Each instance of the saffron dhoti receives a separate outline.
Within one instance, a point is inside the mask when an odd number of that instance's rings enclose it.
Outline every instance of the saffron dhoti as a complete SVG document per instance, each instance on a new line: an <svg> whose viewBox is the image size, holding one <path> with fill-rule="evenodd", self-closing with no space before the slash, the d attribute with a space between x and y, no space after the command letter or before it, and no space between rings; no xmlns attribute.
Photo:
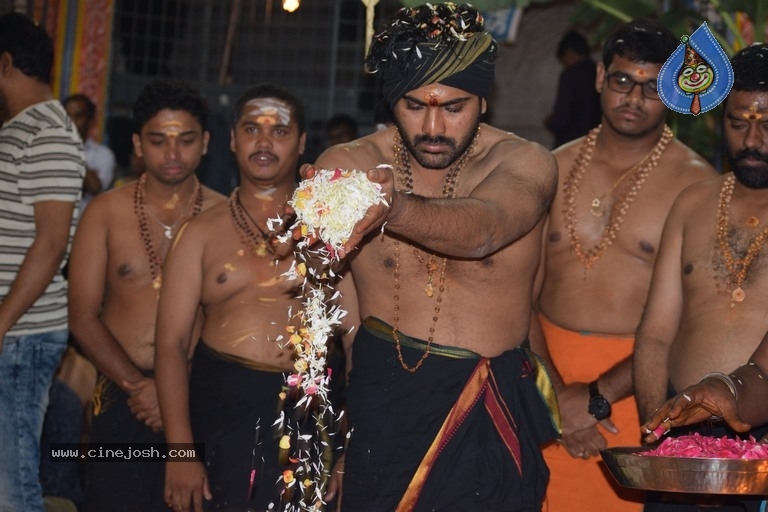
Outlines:
<svg viewBox="0 0 768 512"><path fill-rule="evenodd" d="M548 512L600 511L623 512L642 510L643 493L620 487L605 467L599 456L586 460L572 457L562 445L553 443L544 450L544 456L551 473L550 482L547 490L543 511ZM565 384L576 382L590 382L632 353L634 338L621 338L583 334L558 327L540 315L540 320L551 358ZM636 404L634 397L628 397L612 404L611 420L620 432L615 435L601 429L609 446L636 446L640 444L640 426Z"/></svg>

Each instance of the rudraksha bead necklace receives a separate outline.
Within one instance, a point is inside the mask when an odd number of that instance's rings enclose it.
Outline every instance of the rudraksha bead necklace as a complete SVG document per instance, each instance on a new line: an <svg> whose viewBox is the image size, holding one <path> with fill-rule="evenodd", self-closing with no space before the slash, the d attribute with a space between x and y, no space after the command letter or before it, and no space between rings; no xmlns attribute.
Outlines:
<svg viewBox="0 0 768 512"><path fill-rule="evenodd" d="M435 300L434 314L429 332L427 346L424 353L414 367L409 367L404 360L398 331L399 317L399 297L400 283L399 278L400 260L400 242L395 238L394 243L394 307L393 336L395 340L398 360L403 368L413 374L418 370L430 353L439 316L445 284L447 258L443 257L441 262L437 296ZM397 177L403 192L411 193L413 189L413 178L409 156L399 132L395 136L394 152ZM480 127L477 132L471 144L446 175L442 193L443 198L454 198L459 178L463 168L471 155L480 136ZM434 296L433 274L438 267L436 255L431 253L428 260L423 259L415 247L413 251L419 262L426 265L428 278L424 293L430 298Z"/></svg>
<svg viewBox="0 0 768 512"><path fill-rule="evenodd" d="M194 189L189 199L193 205L188 215L189 204L183 209L178 219L170 226L163 223L155 213L150 210L151 214L163 229L163 248L159 252L155 246L147 217L147 212L150 208L146 201L145 185L148 173L144 172L136 182L134 192L134 211L138 221L140 235L148 258L153 289L159 291L162 286L162 267L168 242L173 239L175 227L200 213L203 203L203 193L201 185L197 177L193 177L194 183Z"/></svg>
<svg viewBox="0 0 768 512"><path fill-rule="evenodd" d="M642 159L643 164L638 166L628 179L623 192L612 208L607 224L598 243L588 250L584 250L577 232L578 218L576 214L576 198L585 173L591 161L594 148L602 125L598 125L586 136L571 170L564 182L563 189L564 198L562 210L565 222L565 227L569 237L572 249L583 265L587 269L591 268L594 264L612 244L616 238L624 221L624 217L648 176L651 170L656 167L664 151L673 137L671 129L665 125L661 137L649 154Z"/></svg>
<svg viewBox="0 0 768 512"><path fill-rule="evenodd" d="M763 244L768 238L768 226L764 227L762 231L750 240L746 254L741 258L735 258L731 249L728 237L729 209L735 185L735 176L731 174L724 181L719 194L716 233L716 243L713 258L713 267L716 286L719 295L730 295L731 302L729 307L734 308L737 303L742 302L745 298L746 294L742 286L748 274L750 267L761 251ZM728 272L725 279L726 284L735 286L730 293L720 289L720 283L717 273L718 254L722 255L722 259Z"/></svg>
<svg viewBox="0 0 768 512"><path fill-rule="evenodd" d="M266 257L268 254L275 255L275 250L273 244L275 240L276 233L272 231L264 232L247 210L241 201L239 194L239 187L236 187L230 195L228 201L233 224L240 237L242 243L245 247L249 248L254 255L260 258ZM253 225L259 233L254 232L250 225Z"/></svg>

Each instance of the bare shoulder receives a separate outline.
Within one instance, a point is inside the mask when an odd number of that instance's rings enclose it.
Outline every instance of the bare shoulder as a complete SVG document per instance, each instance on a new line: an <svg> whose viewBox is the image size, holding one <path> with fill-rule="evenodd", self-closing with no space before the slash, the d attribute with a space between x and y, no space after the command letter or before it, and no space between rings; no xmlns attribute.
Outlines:
<svg viewBox="0 0 768 512"><path fill-rule="evenodd" d="M716 177L718 173L709 162L681 141L675 138L670 145L668 149L669 156L666 162L662 161L659 165L665 165L674 170L676 175L682 180L692 183Z"/></svg>
<svg viewBox="0 0 768 512"><path fill-rule="evenodd" d="M690 205L698 208L707 206L718 203L716 197L718 196L723 182L725 180L725 176L715 174L694 182L686 187L678 196L677 202L683 205Z"/></svg>
<svg viewBox="0 0 768 512"><path fill-rule="evenodd" d="M554 157L550 151L538 143L524 139L512 133L486 125L482 125L481 137L476 152L478 156L486 158L491 169L509 172L521 179L532 180L552 187L553 191L557 178L557 164Z"/></svg>
<svg viewBox="0 0 768 512"><path fill-rule="evenodd" d="M226 196L206 186L202 186L203 196L203 209L205 210L218 203L226 200Z"/></svg>
<svg viewBox="0 0 768 512"><path fill-rule="evenodd" d="M568 173L579 152L585 137L580 137L556 148L552 153L556 159L560 174Z"/></svg>
<svg viewBox="0 0 768 512"><path fill-rule="evenodd" d="M111 203L117 200L120 201L127 199L133 200L135 193L135 182L132 182L110 189L95 196L89 203L89 204Z"/></svg>
<svg viewBox="0 0 768 512"><path fill-rule="evenodd" d="M132 183L115 188L106 191L96 196L90 201L85 209L81 214L81 219L92 219L97 218L110 223L113 216L117 220L120 220L132 218L135 192L135 188Z"/></svg>
<svg viewBox="0 0 768 512"><path fill-rule="evenodd" d="M682 227L690 224L697 225L701 223L702 218L710 213L714 207L718 204L718 196L724 177L720 176L716 176L689 184L675 198L668 215L667 220L668 225Z"/></svg>
<svg viewBox="0 0 768 512"><path fill-rule="evenodd" d="M209 244L218 244L227 237L231 224L228 201L220 200L186 222L179 231L173 243L173 249L170 254L175 258L179 258L178 253L184 253L188 255L204 252Z"/></svg>
<svg viewBox="0 0 768 512"><path fill-rule="evenodd" d="M201 236L205 238L209 237L214 238L221 233L222 228L226 228L230 223L231 219L228 201L221 194L216 193L219 197L200 213L187 221L184 231L186 237L193 236L200 240Z"/></svg>
<svg viewBox="0 0 768 512"><path fill-rule="evenodd" d="M391 164L396 128L393 127L368 135L347 143L333 146L321 154L314 165L323 168L339 168L366 170L375 167L380 164Z"/></svg>

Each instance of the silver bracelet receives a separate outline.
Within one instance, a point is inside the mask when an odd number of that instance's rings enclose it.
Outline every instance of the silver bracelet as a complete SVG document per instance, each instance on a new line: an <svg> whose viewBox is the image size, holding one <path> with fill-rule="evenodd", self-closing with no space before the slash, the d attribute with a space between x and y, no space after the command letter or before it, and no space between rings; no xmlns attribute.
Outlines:
<svg viewBox="0 0 768 512"><path fill-rule="evenodd" d="M717 379L723 382L728 386L729 390L736 400L738 400L738 391L735 384L733 380L730 376L725 374L721 372L713 372L705 374L700 380L699 383L703 381L708 378L712 378Z"/></svg>

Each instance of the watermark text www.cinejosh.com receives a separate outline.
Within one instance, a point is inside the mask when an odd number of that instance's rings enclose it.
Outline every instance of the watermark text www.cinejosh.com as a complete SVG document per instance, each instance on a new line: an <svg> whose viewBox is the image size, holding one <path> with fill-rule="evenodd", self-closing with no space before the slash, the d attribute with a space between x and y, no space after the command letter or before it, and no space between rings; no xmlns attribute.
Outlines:
<svg viewBox="0 0 768 512"><path fill-rule="evenodd" d="M199 461L204 462L204 444L199 444L131 443L104 443L100 444L88 443L50 443L49 461L56 462L90 460L91 461L117 461L142 459L146 460L169 461Z"/></svg>

